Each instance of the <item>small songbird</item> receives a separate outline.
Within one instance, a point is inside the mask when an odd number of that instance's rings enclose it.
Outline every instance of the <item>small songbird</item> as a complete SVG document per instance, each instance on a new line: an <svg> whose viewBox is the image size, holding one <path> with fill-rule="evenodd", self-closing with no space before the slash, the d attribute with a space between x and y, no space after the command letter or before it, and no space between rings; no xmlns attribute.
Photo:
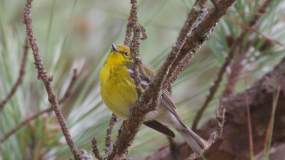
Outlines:
<svg viewBox="0 0 285 160"><path fill-rule="evenodd" d="M113 44L110 52L100 73L100 91L102 98L104 102L107 106L114 114L123 119L127 119L129 115L129 108L136 102L139 97L138 91L143 92L151 81L154 76L154 74L151 70L144 66L143 67L143 73L137 73L134 75L135 71L134 72L135 67L133 59L130 53L130 48L124 45L120 44L117 45ZM201 138L183 123L176 111L175 112L176 107L168 92L165 89L161 94L159 104L156 110L150 112L145 116L144 125L156 130L161 133L165 134L166 136L173 137L175 136L174 132L169 128L173 128L177 130L195 153L202 154L204 150L208 145L206 141ZM138 76L139 82L136 82L134 76L137 76Z"/></svg>

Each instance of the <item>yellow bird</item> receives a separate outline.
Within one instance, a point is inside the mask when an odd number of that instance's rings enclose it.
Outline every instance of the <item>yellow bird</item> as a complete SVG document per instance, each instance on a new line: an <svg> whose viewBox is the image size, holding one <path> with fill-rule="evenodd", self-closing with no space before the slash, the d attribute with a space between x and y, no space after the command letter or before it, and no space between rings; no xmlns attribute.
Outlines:
<svg viewBox="0 0 285 160"><path fill-rule="evenodd" d="M152 79L154 75L150 70L144 66L145 74L139 73L139 77L140 81L135 83L134 76L134 65L133 60L131 57L130 50L127 46L120 44L117 45L113 44L110 52L100 73L100 91L102 98L104 102L107 106L114 114L123 119L127 119L129 115L129 108L135 103L138 98L139 94L137 92L138 88L142 90L146 88ZM177 130L192 149L195 153L202 154L204 149L208 146L207 142L202 139L182 122L175 110L175 105L168 92L167 91L163 91L160 98L161 98L160 103L156 110L148 113L145 118L144 124L149 127L158 131L170 137L174 137L175 135L170 128L173 128ZM136 88L136 84L141 85Z"/></svg>

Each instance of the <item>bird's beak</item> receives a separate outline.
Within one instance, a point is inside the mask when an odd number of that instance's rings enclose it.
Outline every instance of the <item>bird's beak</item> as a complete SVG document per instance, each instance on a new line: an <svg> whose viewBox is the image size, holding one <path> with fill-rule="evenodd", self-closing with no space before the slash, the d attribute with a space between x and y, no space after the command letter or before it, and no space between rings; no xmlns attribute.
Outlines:
<svg viewBox="0 0 285 160"><path fill-rule="evenodd" d="M112 47L112 51L117 51L117 47L113 42Z"/></svg>

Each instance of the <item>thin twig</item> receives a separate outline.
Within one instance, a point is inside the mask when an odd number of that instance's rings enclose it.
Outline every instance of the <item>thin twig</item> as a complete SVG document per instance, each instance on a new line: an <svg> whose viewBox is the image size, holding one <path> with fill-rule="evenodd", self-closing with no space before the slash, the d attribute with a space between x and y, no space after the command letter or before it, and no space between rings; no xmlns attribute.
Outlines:
<svg viewBox="0 0 285 160"><path fill-rule="evenodd" d="M135 0L130 0L131 5L130 14L128 20L128 21L125 37L124 44L128 46L130 46L131 39L132 37L132 33L135 28L135 27L137 24L137 1Z"/></svg>
<svg viewBox="0 0 285 160"><path fill-rule="evenodd" d="M6 96L1 102L0 100L0 112L2 111L7 103L13 96L16 92L18 88L21 84L23 80L25 73L25 68L27 61L28 51L29 47L28 44L28 40L26 39L24 44L22 53L23 53L22 57L19 71L17 80L16 81L9 92Z"/></svg>
<svg viewBox="0 0 285 160"><path fill-rule="evenodd" d="M33 121L37 119L43 115L48 113L52 112L52 107L47 107L49 108L44 109L33 115L27 118L23 121L20 123L15 127L8 132L4 134L5 135L1 138L0 139L0 144L3 143L9 138L16 133L22 128L29 124ZM77 70L75 69L74 68L70 83L69 84L64 95L63 96L59 101L59 104L63 104L70 96L70 94L72 90L76 80L78 76L77 74Z"/></svg>
<svg viewBox="0 0 285 160"><path fill-rule="evenodd" d="M243 67L242 62L247 56L250 52L249 52L253 42L253 39L248 38L248 40L247 44L242 44L244 43L239 44L239 46L236 50L235 56L233 58L230 67L229 65L230 71L227 76L228 81L222 94L222 97L226 97L232 94L233 94L235 86L241 74L244 69L244 65ZM245 45L247 46L244 46Z"/></svg>
<svg viewBox="0 0 285 160"><path fill-rule="evenodd" d="M115 114L112 114L111 119L110 119L106 135L105 140L105 152L107 156L111 151L112 149L112 131L114 126L117 121L117 118Z"/></svg>
<svg viewBox="0 0 285 160"><path fill-rule="evenodd" d="M200 121L204 112L215 95L220 85L223 78L223 76L231 62L233 58L236 53L236 50L240 48L241 45L243 45L244 38L247 36L248 36L248 31L244 30L238 37L235 41L224 63L220 69L215 80L214 81L213 85L211 86L209 90L209 94L207 95L206 99L201 107L198 111L194 118L192 127L194 131L197 130L198 124ZM257 13L263 13L263 14L255 14L252 19L248 23L250 27L254 27L256 25L264 13L265 10L269 5L271 0L265 0L263 4L257 9Z"/></svg>
<svg viewBox="0 0 285 160"><path fill-rule="evenodd" d="M218 89L220 85L224 74L234 55L234 51L237 46L237 45L240 40L239 41L237 40L236 42L231 49L231 50L226 58L224 63L220 69L215 80L214 81L213 85L211 86L209 90L209 94L207 95L206 99L203 104L201 108L200 108L195 116L194 120L193 121L192 128L195 132L197 129L197 127L200 120L204 112L213 98ZM240 35L239 39L243 38Z"/></svg>
<svg viewBox="0 0 285 160"><path fill-rule="evenodd" d="M59 107L59 102L56 96L52 87L51 86L52 77L48 75L45 68L44 67L40 54L39 48L33 33L32 26L31 10L32 4L32 0L27 0L24 11L24 22L26 27L26 31L30 46L32 48L35 64L35 68L37 69L38 75L38 79L42 81L44 85L48 95L48 98L53 110L60 125L62 132L69 147L73 155L76 160L80 160L80 153L77 147L73 141L70 134L68 129L63 115Z"/></svg>
<svg viewBox="0 0 285 160"><path fill-rule="evenodd" d="M97 158L99 160L103 160L103 158L100 153L98 148L96 139L94 137L91 142L92 144L92 151L96 159Z"/></svg>
<svg viewBox="0 0 285 160"><path fill-rule="evenodd" d="M147 37L144 27L138 23L137 10L137 1L135 0L130 0L131 6L126 32L125 37L124 44L128 46L130 46L131 55L135 65L134 66L134 73L132 78L134 78L137 89L138 95L141 95L141 89L138 87L140 86L139 84L140 80L138 75L140 70L140 73L144 73L141 60L139 56L139 52L140 40L145 40Z"/></svg>

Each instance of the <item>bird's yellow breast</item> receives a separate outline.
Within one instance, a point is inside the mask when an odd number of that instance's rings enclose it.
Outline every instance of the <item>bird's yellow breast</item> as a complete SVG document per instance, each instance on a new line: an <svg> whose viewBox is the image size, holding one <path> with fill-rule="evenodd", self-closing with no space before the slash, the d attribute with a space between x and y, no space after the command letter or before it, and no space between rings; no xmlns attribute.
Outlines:
<svg viewBox="0 0 285 160"><path fill-rule="evenodd" d="M100 90L102 98L104 102L111 111L122 118L126 118L128 117L129 107L133 105L136 101L138 96L136 90L135 84L132 78L130 77L127 66L122 64L115 65L105 64L101 71L100 76Z"/></svg>

